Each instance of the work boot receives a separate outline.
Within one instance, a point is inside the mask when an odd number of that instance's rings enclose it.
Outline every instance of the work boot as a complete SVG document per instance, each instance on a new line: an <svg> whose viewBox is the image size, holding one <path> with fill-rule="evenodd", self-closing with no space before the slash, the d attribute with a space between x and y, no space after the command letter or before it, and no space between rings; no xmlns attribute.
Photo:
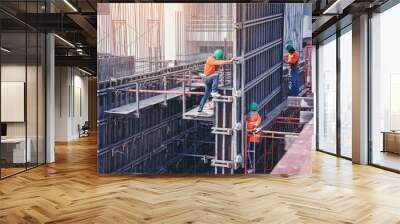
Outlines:
<svg viewBox="0 0 400 224"><path fill-rule="evenodd" d="M211 110L215 109L214 108L214 103L211 101L206 103L206 107L210 109Z"/></svg>
<svg viewBox="0 0 400 224"><path fill-rule="evenodd" d="M208 115L208 113L204 111L198 111L198 115Z"/></svg>
<svg viewBox="0 0 400 224"><path fill-rule="evenodd" d="M222 97L220 96L222 95L217 92L212 92L211 95L214 99L215 98Z"/></svg>

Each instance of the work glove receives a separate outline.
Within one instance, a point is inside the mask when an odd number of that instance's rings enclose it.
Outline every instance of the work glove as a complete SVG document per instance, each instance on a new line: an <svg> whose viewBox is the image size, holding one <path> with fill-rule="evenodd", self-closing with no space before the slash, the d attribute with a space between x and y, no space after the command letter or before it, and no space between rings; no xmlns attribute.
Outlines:
<svg viewBox="0 0 400 224"><path fill-rule="evenodd" d="M260 132L260 128L256 128L252 130L252 133L255 134L259 132Z"/></svg>
<svg viewBox="0 0 400 224"><path fill-rule="evenodd" d="M240 57L234 57L236 58L232 58L230 61L231 63L237 61L241 60L240 59Z"/></svg>

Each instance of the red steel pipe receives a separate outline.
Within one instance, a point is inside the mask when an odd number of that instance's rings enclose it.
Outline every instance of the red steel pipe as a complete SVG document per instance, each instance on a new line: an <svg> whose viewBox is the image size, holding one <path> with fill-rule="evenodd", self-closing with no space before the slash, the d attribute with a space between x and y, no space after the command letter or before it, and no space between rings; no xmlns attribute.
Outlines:
<svg viewBox="0 0 400 224"><path fill-rule="evenodd" d="M183 94L183 91L169 90L141 90L133 89L129 89L128 92L132 92L149 93L154 93L165 94L172 93L179 94ZM204 92L198 92L186 91L185 94L190 95L204 95Z"/></svg>
<svg viewBox="0 0 400 224"><path fill-rule="evenodd" d="M266 174L267 168L267 143L268 141L267 140L269 139L265 138L264 143L264 174Z"/></svg>
<svg viewBox="0 0 400 224"><path fill-rule="evenodd" d="M276 119L292 120L300 120L300 118L296 117L277 117Z"/></svg>

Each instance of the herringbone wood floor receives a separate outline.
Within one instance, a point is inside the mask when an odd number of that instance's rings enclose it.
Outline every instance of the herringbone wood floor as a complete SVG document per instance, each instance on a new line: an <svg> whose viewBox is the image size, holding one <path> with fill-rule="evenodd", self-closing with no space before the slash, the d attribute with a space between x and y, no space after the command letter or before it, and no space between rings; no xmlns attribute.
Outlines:
<svg viewBox="0 0 400 224"><path fill-rule="evenodd" d="M238 176L230 177L167 177L101 176L96 173L96 146L94 138L87 138L82 141L57 145L57 163L40 167L10 178L0 181L0 223L179 223L356 223L400 223L400 175L381 170L373 167L353 165L348 161L317 152L313 154L313 174L308 177L259 176L253 177Z"/></svg>

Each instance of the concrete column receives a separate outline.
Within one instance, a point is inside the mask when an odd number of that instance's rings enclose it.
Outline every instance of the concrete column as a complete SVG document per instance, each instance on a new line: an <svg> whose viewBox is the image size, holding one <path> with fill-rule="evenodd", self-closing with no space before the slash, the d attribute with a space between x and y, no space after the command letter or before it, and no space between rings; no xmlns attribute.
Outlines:
<svg viewBox="0 0 400 224"><path fill-rule="evenodd" d="M361 164L368 164L368 15L365 14L353 19L352 28L352 82L352 93L353 97L352 102L352 159L354 163Z"/></svg>
<svg viewBox="0 0 400 224"><path fill-rule="evenodd" d="M46 58L47 68L46 75L46 116L47 114L46 121L46 163L51 163L55 161L55 147L54 143L55 125L55 57L54 50L55 46L54 39L54 34L47 34L46 39L46 49L47 47Z"/></svg>
<svg viewBox="0 0 400 224"><path fill-rule="evenodd" d="M46 163L50 163L55 162L55 146L54 142L55 128L55 45L54 34L50 33L46 35L46 95ZM54 12L54 7L51 1L46 1L46 12Z"/></svg>

